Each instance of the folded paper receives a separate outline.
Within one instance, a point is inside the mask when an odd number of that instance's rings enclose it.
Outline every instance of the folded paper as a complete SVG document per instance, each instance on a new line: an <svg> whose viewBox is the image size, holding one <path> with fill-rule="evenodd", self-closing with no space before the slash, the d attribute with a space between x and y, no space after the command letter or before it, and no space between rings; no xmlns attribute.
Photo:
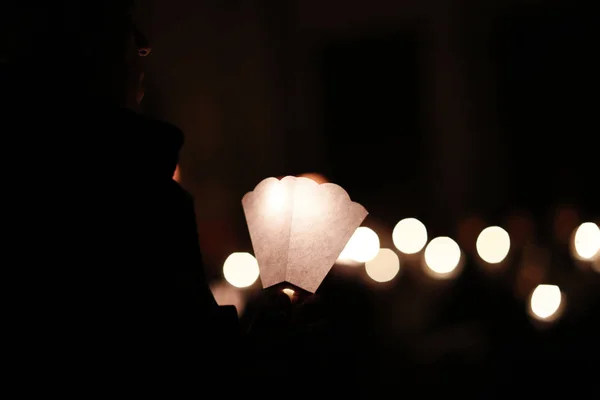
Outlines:
<svg viewBox="0 0 600 400"><path fill-rule="evenodd" d="M248 193L241 199L255 255L258 262L262 284L265 288L284 282L290 283L309 292L314 293L330 270L352 235L369 213L363 206L351 200L345 190L339 186L331 183L318 184L310 179L287 176L282 179L268 178L259 183L252 192Z"/></svg>

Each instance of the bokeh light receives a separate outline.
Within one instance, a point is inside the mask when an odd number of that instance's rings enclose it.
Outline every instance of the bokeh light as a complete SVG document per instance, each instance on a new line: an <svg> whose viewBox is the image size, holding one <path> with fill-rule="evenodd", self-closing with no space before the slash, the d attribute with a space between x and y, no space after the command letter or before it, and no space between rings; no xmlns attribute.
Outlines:
<svg viewBox="0 0 600 400"><path fill-rule="evenodd" d="M579 259L588 261L595 260L600 254L600 229L597 224L590 222L584 222L575 231L573 240L574 256Z"/></svg>
<svg viewBox="0 0 600 400"><path fill-rule="evenodd" d="M479 235L476 241L476 247L479 257L484 261L490 264L497 264L502 262L507 256L510 250L510 238L508 233L502 228L497 226L493 226L484 229Z"/></svg>
<svg viewBox="0 0 600 400"><path fill-rule="evenodd" d="M352 261L359 263L364 263L373 259L376 257L380 249L380 240L376 233L371 229L367 227L359 227L352 236L346 245L339 257L342 262L345 260Z"/></svg>
<svg viewBox="0 0 600 400"><path fill-rule="evenodd" d="M461 250L457 243L452 239L448 237L435 237L426 247L424 254L425 265L429 271L433 272L434 276L443 277L441 278L453 276L459 265L461 260Z"/></svg>
<svg viewBox="0 0 600 400"><path fill-rule="evenodd" d="M559 315L563 299L561 291L559 287L555 285L541 284L534 289L531 295L529 303L529 309L532 317L540 321L545 321L547 322L555 320Z"/></svg>
<svg viewBox="0 0 600 400"><path fill-rule="evenodd" d="M426 227L422 222L415 218L406 218L397 223L392 233L392 237L394 245L399 251L405 254L414 254L419 252L424 248L427 243L428 236Z"/></svg>
<svg viewBox="0 0 600 400"><path fill-rule="evenodd" d="M223 266L223 273L226 280L232 285L238 288L243 288L251 286L259 278L259 269L257 261L251 254L242 252L237 252L231 254L226 260Z"/></svg>
<svg viewBox="0 0 600 400"><path fill-rule="evenodd" d="M375 258L366 262L365 269L368 276L376 282L385 283L383 282L388 282L395 278L400 269L400 262L398 256L393 250L385 248L381 248Z"/></svg>

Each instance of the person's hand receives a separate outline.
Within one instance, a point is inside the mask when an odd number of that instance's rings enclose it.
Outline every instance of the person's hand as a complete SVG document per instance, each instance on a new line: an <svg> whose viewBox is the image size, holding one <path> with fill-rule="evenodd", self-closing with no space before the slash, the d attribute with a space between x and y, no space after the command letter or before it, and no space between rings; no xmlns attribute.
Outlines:
<svg viewBox="0 0 600 400"><path fill-rule="evenodd" d="M261 342L270 341L274 346L278 344L283 345L282 341L286 342L293 341L301 341L310 336L318 335L323 332L326 326L325 310L318 295L305 292L282 285L277 285L263 291L257 302L256 308L247 328L247 334Z"/></svg>
<svg viewBox="0 0 600 400"><path fill-rule="evenodd" d="M328 324L327 311L326 305L320 295L316 294L311 294L301 293L297 298L293 297L292 300L292 306L291 323L305 335L317 335L325 333Z"/></svg>
<svg viewBox="0 0 600 400"><path fill-rule="evenodd" d="M245 373L249 376L274 378L273 377L287 378L296 376L306 370L315 368L313 363L322 364L327 361L328 355L329 339L326 321L326 311L323 303L318 295L302 292L294 287L294 294L289 291L290 287L282 286L277 286L262 291L254 306L256 307L252 314L246 316L251 318L251 323L247 325L245 342L250 353L246 359L251 361L245 367Z"/></svg>

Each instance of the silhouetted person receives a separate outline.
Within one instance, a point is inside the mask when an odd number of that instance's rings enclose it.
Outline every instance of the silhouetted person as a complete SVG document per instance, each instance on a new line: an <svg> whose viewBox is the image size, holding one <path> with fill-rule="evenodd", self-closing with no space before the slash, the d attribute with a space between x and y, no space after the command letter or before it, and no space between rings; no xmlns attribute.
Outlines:
<svg viewBox="0 0 600 400"><path fill-rule="evenodd" d="M172 179L183 140L182 132L170 124L151 120L131 110L142 99L140 57L149 51L140 34L135 31L127 1L69 1L36 6L33 2L2 13L9 35L4 36L1 72L2 126L5 206L3 214L5 268L16 275L5 281L10 293L9 311L14 319L8 328L18 338L10 347L18 353L17 364L11 368L27 378L22 387L52 393L58 387L62 396L71 391L83 395L105 390L118 395L128 388L140 393L156 390L157 385L178 381L174 388L197 386L218 376L224 378L235 372L236 312L218 307L206 283L197 236L192 198Z"/></svg>

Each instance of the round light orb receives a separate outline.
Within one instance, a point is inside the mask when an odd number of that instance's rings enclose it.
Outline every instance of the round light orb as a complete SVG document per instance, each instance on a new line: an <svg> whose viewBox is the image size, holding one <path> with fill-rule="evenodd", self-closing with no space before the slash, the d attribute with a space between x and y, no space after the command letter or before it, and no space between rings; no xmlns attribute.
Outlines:
<svg viewBox="0 0 600 400"><path fill-rule="evenodd" d="M391 281L398 273L400 269L400 261L397 255L393 250L385 248L381 248L376 257L371 260L366 262L365 267L366 272L369 277L376 282L382 283Z"/></svg>
<svg viewBox="0 0 600 400"><path fill-rule="evenodd" d="M559 286L543 284L537 286L532 293L530 299L530 309L534 318L543 321L551 319L558 311L561 305L562 300L562 296Z"/></svg>
<svg viewBox="0 0 600 400"><path fill-rule="evenodd" d="M574 244L573 242L576 257L583 260L594 260L600 253L600 229L597 224L590 222L583 223L576 229L574 237Z"/></svg>
<svg viewBox="0 0 600 400"><path fill-rule="evenodd" d="M461 250L457 243L452 239L448 237L436 237L428 244L425 250L424 257L427 268L437 275L448 275L454 272L459 265L461 258Z"/></svg>
<svg viewBox="0 0 600 400"><path fill-rule="evenodd" d="M340 260L351 260L360 263L364 263L373 259L376 257L380 249L380 243L379 238L373 230L367 227L359 227L352 236L346 245L339 257Z"/></svg>
<svg viewBox="0 0 600 400"><path fill-rule="evenodd" d="M476 247L479 257L484 261L490 264L497 264L502 262L507 256L510 250L510 246L511 246L509 234L503 228L496 226L490 226L492 227L485 228L479 235L476 241Z"/></svg>
<svg viewBox="0 0 600 400"><path fill-rule="evenodd" d="M422 222L415 218L407 218L398 222L394 228L392 233L392 237L394 245L399 251L405 254L414 254L419 252L424 248L427 243L428 236L426 227Z"/></svg>
<svg viewBox="0 0 600 400"><path fill-rule="evenodd" d="M226 280L232 285L239 288L243 288L251 286L259 278L259 269L257 261L251 254L242 252L237 252L231 254L226 260L223 266L223 273Z"/></svg>

